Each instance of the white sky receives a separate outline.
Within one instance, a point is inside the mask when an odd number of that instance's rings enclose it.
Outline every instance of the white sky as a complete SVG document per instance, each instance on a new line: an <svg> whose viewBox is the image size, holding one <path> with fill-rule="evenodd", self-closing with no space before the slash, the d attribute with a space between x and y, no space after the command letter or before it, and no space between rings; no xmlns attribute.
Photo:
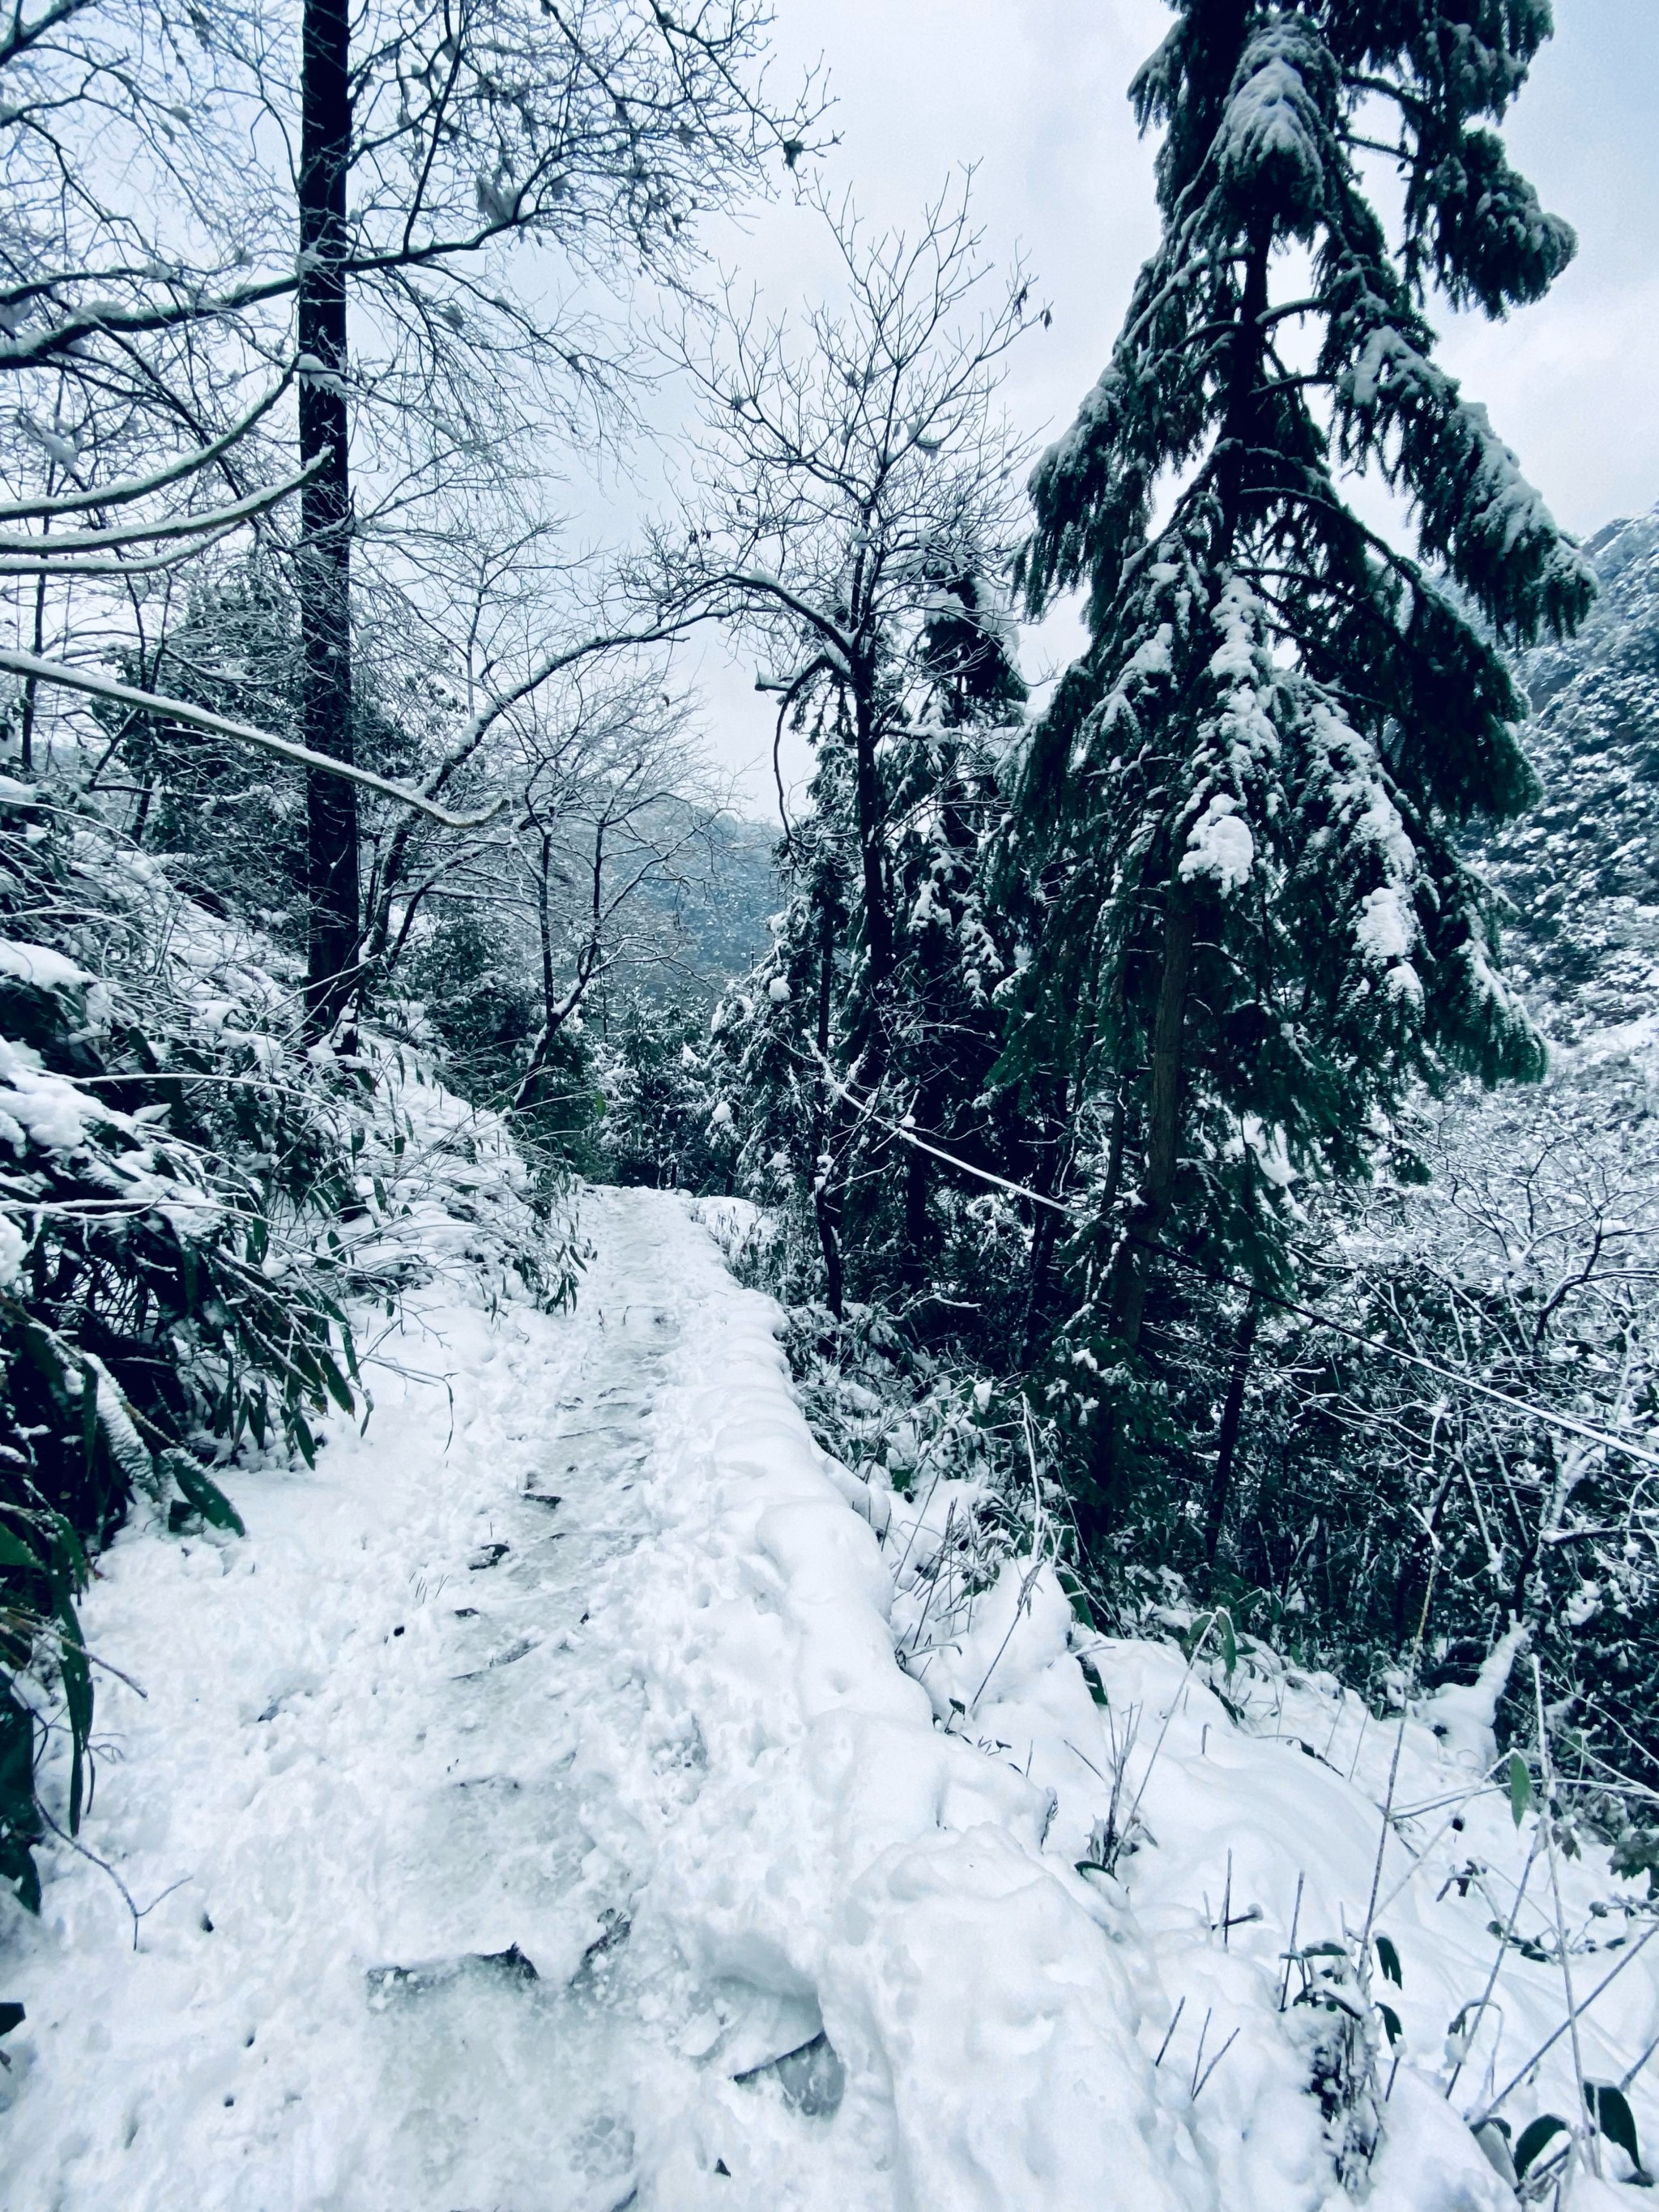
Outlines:
<svg viewBox="0 0 1659 2212"><path fill-rule="evenodd" d="M1149 144L1138 139L1125 95L1133 73L1171 20L1160 0L778 0L775 43L780 80L821 53L830 73L839 143L823 166L833 187L849 186L862 213L881 228L910 225L955 167L976 163L975 206L995 259L1023 251L1054 321L1018 351L1006 396L1015 425L1046 440L1062 430L1106 362L1137 267L1156 239ZM1659 0L1557 0L1558 32L1504 129L1512 156L1580 234L1580 255L1546 301L1502 325L1451 318L1440 357L1482 401L1564 525L1579 533L1659 501ZM816 219L783 201L723 228L711 240L722 263L757 284L774 313L810 300L829 273ZM687 659L703 682L711 744L756 811L771 808L770 717L746 670L713 642ZM1027 677L1048 672L1080 631L1061 617L1026 644ZM799 748L788 763L794 779L807 767Z"/></svg>

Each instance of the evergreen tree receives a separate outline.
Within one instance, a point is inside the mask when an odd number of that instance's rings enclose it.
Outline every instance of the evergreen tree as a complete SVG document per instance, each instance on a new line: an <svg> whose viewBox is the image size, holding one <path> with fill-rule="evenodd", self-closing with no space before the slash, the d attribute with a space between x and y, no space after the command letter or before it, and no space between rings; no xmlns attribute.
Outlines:
<svg viewBox="0 0 1659 2212"><path fill-rule="evenodd" d="M1138 1345L1157 1251L1171 1242L1270 1282L1284 1276L1299 1176L1364 1175L1407 1085L1463 1066L1490 1080L1537 1073L1542 1048L1495 969L1491 894L1460 849L1462 824L1518 811L1534 788L1515 728L1524 709L1499 647L1570 630L1589 606L1594 580L1478 406L1434 361L1428 294L1496 316L1542 295L1575 248L1571 229L1543 211L1493 132L1551 27L1547 0L1178 0L1178 21L1132 88L1140 125L1165 126L1157 170L1163 237L1141 273L1110 363L1066 434L1038 464L1024 583L1033 611L1084 584L1093 641L1064 679L1029 749L1007 865L1030 888L1032 945L1012 1010L1007 1073L1062 1074L1110 1102L1112 1137L1095 1179L1100 1220L1079 1374ZM1340 477L1369 469L1409 508L1418 558L1364 526L1341 495ZM1366 160L1392 163L1404 185L1400 234L1391 240L1365 190ZM1097 1478L1113 1469L1113 1420L1091 1429ZM1174 483L1167 520L1153 519L1160 486Z"/></svg>

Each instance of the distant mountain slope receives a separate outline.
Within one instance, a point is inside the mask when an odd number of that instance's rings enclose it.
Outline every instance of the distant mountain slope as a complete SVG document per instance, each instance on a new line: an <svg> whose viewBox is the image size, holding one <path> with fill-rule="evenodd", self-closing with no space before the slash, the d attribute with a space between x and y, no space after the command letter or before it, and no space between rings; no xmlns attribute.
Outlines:
<svg viewBox="0 0 1659 2212"><path fill-rule="evenodd" d="M769 919L786 901L774 858L778 832L767 824L731 814L717 814L700 823L672 871L648 878L641 887L642 899L658 914L663 927L661 945L672 947L674 960L667 966L641 959L632 981L649 998L713 1000L730 979L745 974L769 943Z"/></svg>
<svg viewBox="0 0 1659 2212"><path fill-rule="evenodd" d="M1567 1038L1638 1018L1659 1003L1659 513L1608 524L1587 545L1601 582L1601 595L1581 634L1566 644L1540 648L1524 657L1520 672L1534 708L1527 744L1545 789L1539 805L1492 841L1486 856L1494 879L1516 908L1507 932L1510 971L1554 1032Z"/></svg>

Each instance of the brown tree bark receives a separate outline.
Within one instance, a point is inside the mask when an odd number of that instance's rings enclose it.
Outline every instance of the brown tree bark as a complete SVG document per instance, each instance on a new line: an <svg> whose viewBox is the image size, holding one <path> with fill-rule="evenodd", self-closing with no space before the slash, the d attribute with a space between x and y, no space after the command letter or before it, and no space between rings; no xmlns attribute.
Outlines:
<svg viewBox="0 0 1659 2212"><path fill-rule="evenodd" d="M301 736L307 746L349 763L353 759L350 596L351 495L347 407L346 193L350 157L349 27L348 0L305 0L301 32L301 142L298 185L301 271L298 296L300 449L302 465L319 465L301 494L302 541L296 568L301 641ZM307 1021L313 1032L325 1031L349 996L359 939L359 854L356 788L343 779L313 771L307 776Z"/></svg>

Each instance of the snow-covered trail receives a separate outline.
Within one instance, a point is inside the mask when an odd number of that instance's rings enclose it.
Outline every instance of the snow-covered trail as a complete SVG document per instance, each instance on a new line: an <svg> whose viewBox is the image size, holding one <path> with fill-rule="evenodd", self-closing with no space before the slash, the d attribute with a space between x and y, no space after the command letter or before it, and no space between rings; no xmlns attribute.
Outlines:
<svg viewBox="0 0 1659 2212"><path fill-rule="evenodd" d="M83 1833L143 1912L137 1929L109 1877L58 1848L39 1924L9 1911L0 1933L0 1978L28 2009L0 2087L4 2212L222 2206L240 2212L609 2212L609 2208L1069 2205L1110 2137L1123 2206L1165 2203L1127 1998L1107 1958L1069 1958L1065 1899L1033 1863L1045 1810L1037 1792L933 1729L925 1696L895 1668L878 1547L805 1432L771 1335L772 1308L732 1282L708 1233L670 1196L596 1193L583 1221L598 1249L574 1316L435 1306L393 1346L408 1376L380 1380L367 1437L339 1425L316 1468L239 1477L247 1539L170 1540L134 1528L113 1545L86 1613L90 1642L144 1687L100 1682L100 1794ZM1064 2140L1078 2093L1090 2080L1099 2124ZM974 2094L990 2060L1007 2102Z"/></svg>
<svg viewBox="0 0 1659 2212"><path fill-rule="evenodd" d="M234 1476L246 1539L123 1533L84 1611L92 1648L144 1686L100 1679L98 1791L82 1836L131 1893L137 1930L110 1875L55 1845L39 1923L0 1899L0 1995L27 2007L0 2081L0 2212L1328 2212L1345 2203L1310 2075L1322 2011L1285 2008L1285 1950L1360 1925L1376 1882L1382 1799L1400 1764L1380 1921L1403 1961L1406 2045L1369 2200L1381 2212L1496 2212L1516 2201L1478 2150L1437 2070L1447 2021L1480 1991L1528 1846L1501 1787L1481 1785L1491 1727L1474 1691L1443 1692L1398 1729L1261 1650L1224 1677L1173 1647L1081 1632L1050 1566L1013 1560L918 1657L919 1561L952 1508L864 1486L815 1446L791 1391L769 1300L737 1285L692 1207L670 1194L592 1193L583 1218L596 1253L570 1316L423 1294L382 1355L368 1434L337 1422L317 1468ZM1476 2101L1558 2024L1557 1979L1536 1899L1467 2074ZM1617 2080L1659 2023L1659 1984L1644 1961L1597 2008L1584 2045L1597 2077ZM1587 1973L1650 1917L1634 1893L1605 1924L1606 1854L1569 1875ZM1115 1878L1095 1864L1117 1756L1140 1820ZM1563 2043L1510 2112L1574 2109ZM1615 2196L1581 2177L1573 2212ZM1636 2084L1644 2143L1659 2124Z"/></svg>

